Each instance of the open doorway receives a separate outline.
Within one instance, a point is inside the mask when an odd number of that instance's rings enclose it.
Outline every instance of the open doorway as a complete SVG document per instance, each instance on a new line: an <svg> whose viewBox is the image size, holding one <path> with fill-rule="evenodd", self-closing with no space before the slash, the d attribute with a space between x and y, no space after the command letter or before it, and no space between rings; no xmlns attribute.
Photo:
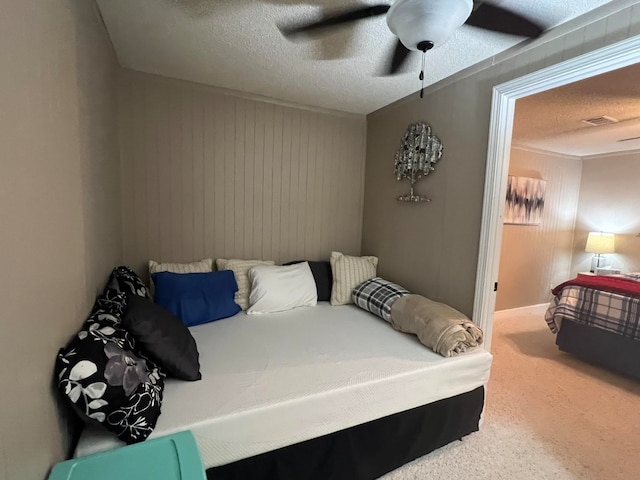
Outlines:
<svg viewBox="0 0 640 480"><path fill-rule="evenodd" d="M640 220L637 214L637 206L640 201L640 63L639 63L516 100L507 196L514 208L507 208L504 219L496 312L548 304L551 299L550 289L580 274L590 274L592 253L584 252L589 232L608 232L606 236L614 245L613 252L602 256L602 266L611 272L636 272L640 270ZM526 200L525 196L535 197L537 192L541 196L539 201Z"/></svg>
<svg viewBox="0 0 640 480"><path fill-rule="evenodd" d="M494 90L488 154L480 245L473 318L485 331L486 348L490 350L499 270L499 264L502 242L504 207L511 150L516 100L635 64L640 56L640 35L608 47L598 50L495 87Z"/></svg>

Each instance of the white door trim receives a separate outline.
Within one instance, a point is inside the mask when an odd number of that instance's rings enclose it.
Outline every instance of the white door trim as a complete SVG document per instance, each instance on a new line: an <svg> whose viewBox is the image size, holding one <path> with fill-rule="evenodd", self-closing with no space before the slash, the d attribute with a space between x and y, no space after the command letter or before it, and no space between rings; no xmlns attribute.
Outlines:
<svg viewBox="0 0 640 480"><path fill-rule="evenodd" d="M515 103L518 99L640 62L640 34L610 46L602 48L499 85L493 87L493 92L485 183L483 208L473 313L473 320L485 331L484 343L487 350L491 350L491 345L495 299L494 285L498 280L498 274L501 246L503 218L514 115Z"/></svg>

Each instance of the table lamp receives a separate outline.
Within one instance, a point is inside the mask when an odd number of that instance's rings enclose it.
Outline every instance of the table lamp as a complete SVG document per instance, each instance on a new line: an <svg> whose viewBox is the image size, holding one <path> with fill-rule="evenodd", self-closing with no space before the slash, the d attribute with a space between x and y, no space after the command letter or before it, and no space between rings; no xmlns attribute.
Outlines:
<svg viewBox="0 0 640 480"><path fill-rule="evenodd" d="M614 253L614 245L615 239L614 234L610 233L596 232L589 232L585 250L586 252L595 254L592 259L590 272L594 273L596 269L604 266L605 260L603 254Z"/></svg>

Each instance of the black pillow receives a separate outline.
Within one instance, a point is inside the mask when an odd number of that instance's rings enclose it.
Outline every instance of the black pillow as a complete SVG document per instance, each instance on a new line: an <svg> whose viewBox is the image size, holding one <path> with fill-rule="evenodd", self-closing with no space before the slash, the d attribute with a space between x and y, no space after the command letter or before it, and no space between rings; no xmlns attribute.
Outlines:
<svg viewBox="0 0 640 480"><path fill-rule="evenodd" d="M312 273L316 284L318 301L330 301L333 281L333 276L330 261L308 261ZM284 264L286 266L304 262L306 260L300 260L296 261L292 261Z"/></svg>
<svg viewBox="0 0 640 480"><path fill-rule="evenodd" d="M180 319L167 310L146 298L135 295L129 295L127 309L123 321L124 326L135 339L139 348L171 376L184 380L193 381L201 379L198 350L194 339L186 326L182 323Z"/></svg>
<svg viewBox="0 0 640 480"><path fill-rule="evenodd" d="M97 422L129 444L145 440L153 430L160 414L164 382L164 375L152 362L136 352L134 340L124 328L117 314L122 310L127 298L124 293L108 289L98 301L91 315L85 322L82 328L58 354L56 365L56 376L60 390L84 421Z"/></svg>

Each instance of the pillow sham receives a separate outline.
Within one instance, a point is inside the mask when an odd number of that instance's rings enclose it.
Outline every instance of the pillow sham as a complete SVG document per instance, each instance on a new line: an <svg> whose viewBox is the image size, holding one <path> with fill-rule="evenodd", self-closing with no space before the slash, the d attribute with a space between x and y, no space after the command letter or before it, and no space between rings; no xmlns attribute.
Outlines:
<svg viewBox="0 0 640 480"><path fill-rule="evenodd" d="M331 291L333 282L333 278L330 261L308 261L309 266L313 275L316 284L317 296L317 301L329 301L331 297ZM297 260L299 261L294 261L283 264L285 266L298 264L306 261L303 260Z"/></svg>
<svg viewBox="0 0 640 480"><path fill-rule="evenodd" d="M195 341L185 324L170 312L146 298L131 295L128 300L127 309L123 319L123 325L136 341L138 347L143 351L169 375L176 378L189 381L201 380L199 360L199 355Z"/></svg>
<svg viewBox="0 0 640 480"><path fill-rule="evenodd" d="M200 273L211 272L213 269L213 261L210 257L199 261L188 263L181 263L169 262L159 263L150 259L148 263L149 271L151 292L155 291L152 274L166 271L174 273Z"/></svg>
<svg viewBox="0 0 640 480"><path fill-rule="evenodd" d="M130 267L124 266L118 266L112 270L104 291L111 289L119 292L123 292L128 295L131 294L138 296L151 298L150 292L140 277ZM97 301L99 301L104 295L99 296Z"/></svg>
<svg viewBox="0 0 640 480"><path fill-rule="evenodd" d="M249 307L249 297L251 290L251 282L248 275L249 270L253 267L259 265L268 265L272 266L276 263L272 261L252 260L226 259L216 259L216 265L219 271L229 270L233 271L237 283L238 289L235 295L235 303L239 305L243 311Z"/></svg>
<svg viewBox="0 0 640 480"><path fill-rule="evenodd" d="M155 299L156 303L175 315L187 326L193 326L233 316L240 311L240 307L234 302L234 295L238 288L233 271L228 271L183 274L170 272L159 272L152 275L156 286Z"/></svg>
<svg viewBox="0 0 640 480"><path fill-rule="evenodd" d="M128 297L126 292L122 292L107 286L103 291L96 299L89 318L95 317L96 320L109 320L115 323L120 323L125 311Z"/></svg>
<svg viewBox="0 0 640 480"><path fill-rule="evenodd" d="M247 311L248 314L261 314L285 311L304 306L315 306L317 302L317 292L315 282L308 262L288 266L272 266L260 265L252 267L248 274L252 284L252 288L249 299L250 307Z"/></svg>
<svg viewBox="0 0 640 480"><path fill-rule="evenodd" d="M167 271L174 273L198 273L211 272L213 269L213 261L210 257L199 261L188 263L183 263L165 262L161 263L150 260L148 262L150 274Z"/></svg>
<svg viewBox="0 0 640 480"><path fill-rule="evenodd" d="M388 322L391 322L391 309L396 300L411 292L396 284L378 277L375 277L363 282L354 289L352 295L353 301L356 305L365 310L370 312Z"/></svg>
<svg viewBox="0 0 640 480"><path fill-rule="evenodd" d="M378 262L378 258L374 256L364 256L358 257L345 255L339 252L332 252L330 259L333 277L333 283L331 297L331 305L343 305L353 303L352 296L352 292L355 287L366 280L375 277Z"/></svg>
<svg viewBox="0 0 640 480"><path fill-rule="evenodd" d="M112 289L105 292L111 299L107 302L95 302L98 306L85 322L81 330L58 353L55 368L58 388L84 421L101 424L105 429L114 433L123 441L129 444L145 440L153 431L160 413L164 383L164 375L153 362L136 353L134 339L123 327L117 315L126 301L126 294Z"/></svg>
<svg viewBox="0 0 640 480"><path fill-rule="evenodd" d="M219 258L221 259L216 259L215 264L216 264L216 268L218 271L227 270L227 262L230 260Z"/></svg>

